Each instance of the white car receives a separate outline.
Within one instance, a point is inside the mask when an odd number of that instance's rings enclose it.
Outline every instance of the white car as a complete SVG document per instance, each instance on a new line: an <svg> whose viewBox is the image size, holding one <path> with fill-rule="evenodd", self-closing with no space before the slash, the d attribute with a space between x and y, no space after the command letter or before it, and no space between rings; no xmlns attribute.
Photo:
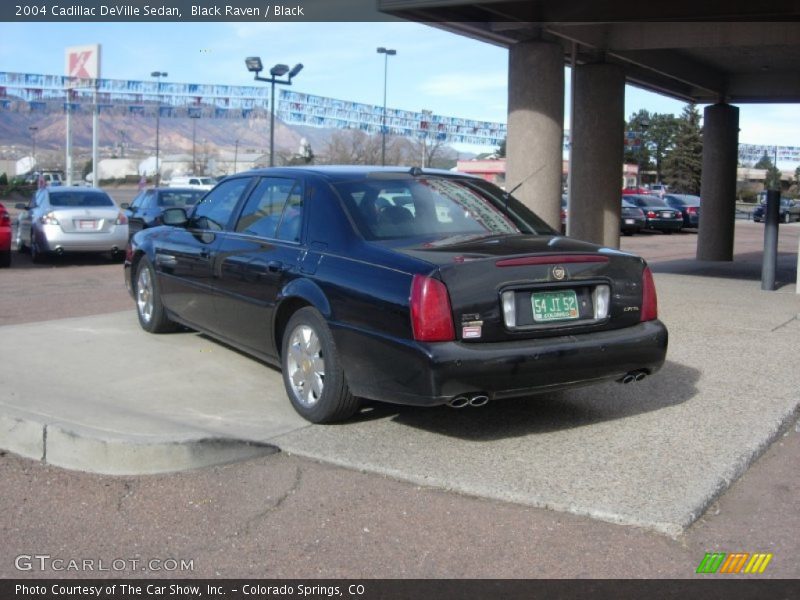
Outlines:
<svg viewBox="0 0 800 600"><path fill-rule="evenodd" d="M17 204L16 208L22 211L18 217L14 234L17 250L21 252L29 250L34 262L39 262L50 253L61 254L68 252L110 252L114 258L123 253L128 241L128 219L105 191L95 188L58 186L53 188L46 187L38 191L29 205Z"/></svg>
<svg viewBox="0 0 800 600"><path fill-rule="evenodd" d="M179 176L177 177L173 177L169 182L168 187L179 187L200 189L205 190L209 190L213 188L215 184L215 180L211 177L191 176Z"/></svg>

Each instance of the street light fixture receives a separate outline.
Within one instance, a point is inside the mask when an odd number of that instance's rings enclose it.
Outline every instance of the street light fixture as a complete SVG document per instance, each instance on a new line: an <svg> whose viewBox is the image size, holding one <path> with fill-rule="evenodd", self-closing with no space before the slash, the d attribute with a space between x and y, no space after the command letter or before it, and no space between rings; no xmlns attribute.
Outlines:
<svg viewBox="0 0 800 600"><path fill-rule="evenodd" d="M637 177L638 179L637 188L642 188L642 162L644 157L645 141L644 136L650 124L649 119L645 118L639 119L638 125L640 130L641 140L640 148L638 154L638 164Z"/></svg>
<svg viewBox="0 0 800 600"><path fill-rule="evenodd" d="M270 158L269 167L274 166L274 141L275 119L275 84L291 85L293 79L303 68L303 64L299 63L290 69L286 64L276 64L269 70L270 78L261 77L260 73L264 68L260 57L247 57L244 61L249 72L254 72L254 80L266 82L271 84L271 95L270 108L271 112L270 121ZM287 79L284 80L276 78L286 75Z"/></svg>
<svg viewBox="0 0 800 600"><path fill-rule="evenodd" d="M159 146L160 112L160 78L168 76L168 72L153 71L150 76L156 78L157 86L156 124L156 161L155 186L158 186L160 182Z"/></svg>
<svg viewBox="0 0 800 600"><path fill-rule="evenodd" d="M395 49L389 49L382 47L377 47L377 53L384 54L384 93L383 100L382 133L382 165L385 166L386 142L386 121L387 99L387 86L388 64L388 57L396 55L397 53Z"/></svg>

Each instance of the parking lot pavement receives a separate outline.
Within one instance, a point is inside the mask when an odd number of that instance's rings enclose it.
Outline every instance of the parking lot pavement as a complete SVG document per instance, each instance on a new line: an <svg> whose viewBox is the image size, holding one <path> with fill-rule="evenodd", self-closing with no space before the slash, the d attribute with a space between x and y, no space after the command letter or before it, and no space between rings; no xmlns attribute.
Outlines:
<svg viewBox="0 0 800 600"><path fill-rule="evenodd" d="M434 487L640 526L675 535L697 518L797 416L799 377L775 356L793 356L800 327L798 298L786 289L766 294L748 277L702 277L680 274L680 259L670 258L671 272L661 273L656 263L661 315L671 332L668 362L659 374L628 387L612 384L533 398L497 402L481 409L413 409L374 404L349 424L323 427L308 426L292 412L276 371L192 332L152 337L140 331L133 310L92 317L4 326L0 334L17 351L4 362L0 378L3 446L23 455L74 468L115 473L152 472L218 463L279 449L290 453ZM695 263L683 262L690 273ZM47 377L22 377L23 372Z"/></svg>

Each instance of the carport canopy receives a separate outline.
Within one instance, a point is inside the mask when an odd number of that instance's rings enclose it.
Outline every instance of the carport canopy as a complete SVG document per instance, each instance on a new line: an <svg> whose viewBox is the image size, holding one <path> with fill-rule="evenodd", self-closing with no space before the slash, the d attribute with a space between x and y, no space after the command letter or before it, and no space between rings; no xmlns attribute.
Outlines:
<svg viewBox="0 0 800 600"><path fill-rule="evenodd" d="M572 166L570 173L570 205L581 209L570 213L585 221L570 230L570 234L613 246L618 245L619 177L624 119L624 82L692 104L708 104L704 112L703 215L698 243L698 259L732 260L738 135L738 110L733 103L800 103L800 4L795 0L671 0L667 2L599 2L592 0L379 0L380 11L414 21L422 22L509 49L508 186L514 186L539 168L535 179L519 197L553 225L557 224L560 189L560 140L555 139L563 133L563 81L554 70L554 64L573 64L573 98L571 126ZM559 160L543 158L558 152ZM581 198L581 191L594 198Z"/></svg>

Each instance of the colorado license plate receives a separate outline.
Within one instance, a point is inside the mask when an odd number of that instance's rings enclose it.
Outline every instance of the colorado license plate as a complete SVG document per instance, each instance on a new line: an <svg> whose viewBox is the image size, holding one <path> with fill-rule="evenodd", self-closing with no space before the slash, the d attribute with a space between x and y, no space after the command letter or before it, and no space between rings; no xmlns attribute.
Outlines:
<svg viewBox="0 0 800 600"><path fill-rule="evenodd" d="M532 302L534 322L548 322L552 321L576 319L579 317L577 298L574 290L565 290L553 292L540 292L532 294Z"/></svg>
<svg viewBox="0 0 800 600"><path fill-rule="evenodd" d="M92 230L95 229L95 223L97 223L93 220L80 220L79 223L79 229L88 229Z"/></svg>

